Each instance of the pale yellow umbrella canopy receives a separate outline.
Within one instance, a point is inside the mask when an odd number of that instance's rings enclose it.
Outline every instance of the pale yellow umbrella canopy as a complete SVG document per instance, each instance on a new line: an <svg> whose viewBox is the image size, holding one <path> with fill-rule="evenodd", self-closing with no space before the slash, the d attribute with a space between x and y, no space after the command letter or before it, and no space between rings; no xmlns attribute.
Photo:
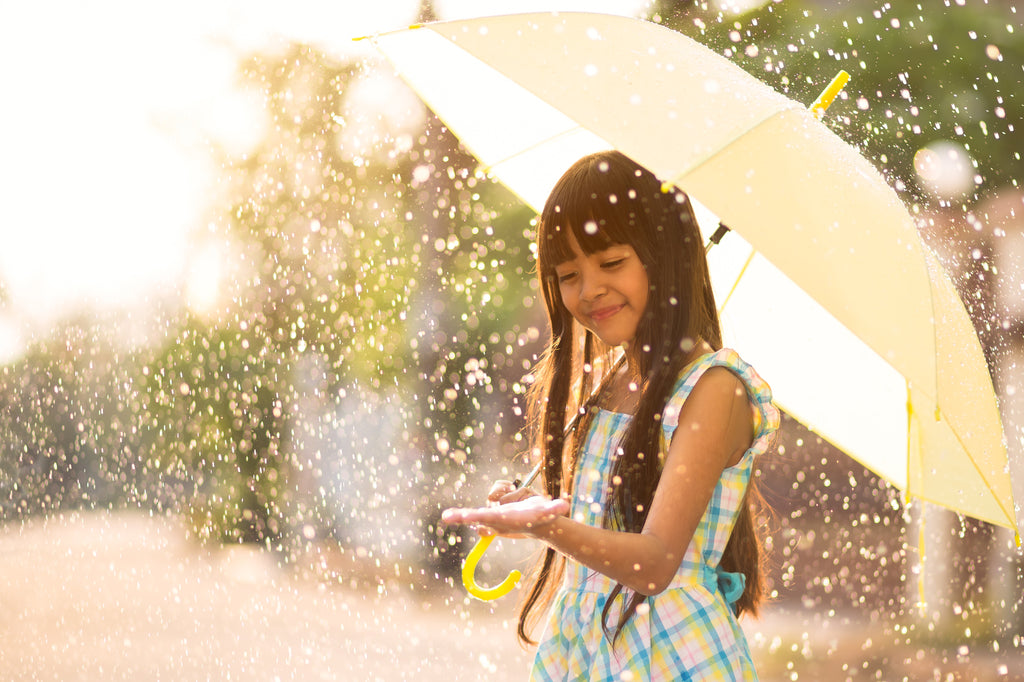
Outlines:
<svg viewBox="0 0 1024 682"><path fill-rule="evenodd" d="M616 148L686 192L734 231L708 255L727 342L763 373L784 410L908 494L1001 526L1016 529L1007 452L993 387L978 338L948 275L919 237L912 217L875 168L806 110L690 38L651 22L582 12L515 15L438 23L371 38L400 74L489 171L537 210L558 177L576 158L599 149Z"/></svg>

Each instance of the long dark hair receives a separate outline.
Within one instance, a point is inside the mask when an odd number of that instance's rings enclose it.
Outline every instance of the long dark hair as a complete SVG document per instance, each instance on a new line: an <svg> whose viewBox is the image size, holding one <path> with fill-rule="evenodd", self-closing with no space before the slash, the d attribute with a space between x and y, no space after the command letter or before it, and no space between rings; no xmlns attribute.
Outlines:
<svg viewBox="0 0 1024 682"><path fill-rule="evenodd" d="M537 271L552 333L548 347L538 365L528 407L534 456L543 458L543 479L546 492L554 498L571 489L576 462L590 423L589 403L596 380L609 375L613 354L589 331L576 323L562 301L554 267L572 258L570 233L587 255L620 243L631 245L645 267L649 282L648 302L628 352L635 354L641 390L638 408L620 444L621 453L613 465L612 480L622 480L612 489L605 517L605 526L634 533L642 530L659 481L664 454L661 448L661 413L693 349L703 342L715 350L722 347L721 331L702 239L691 203L683 192L664 185L651 173L618 151L607 151L581 158L561 177L546 202L538 227ZM721 563L724 569L746 573L746 589L735 607L738 613L756 612L763 595L762 549L750 503L757 497L754 477ZM524 643L533 644L530 633L553 596L564 567L564 558L548 547L539 561L520 612L518 635ZM646 596L632 593L614 628L616 638ZM601 615L607 632L609 610L624 585L617 584ZM578 412L579 418L566 448L566 425Z"/></svg>

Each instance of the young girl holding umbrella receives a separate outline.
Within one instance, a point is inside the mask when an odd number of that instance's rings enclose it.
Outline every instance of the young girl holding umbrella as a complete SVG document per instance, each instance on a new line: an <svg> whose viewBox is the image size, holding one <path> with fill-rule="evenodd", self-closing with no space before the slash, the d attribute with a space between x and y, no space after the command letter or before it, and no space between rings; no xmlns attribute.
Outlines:
<svg viewBox="0 0 1024 682"><path fill-rule="evenodd" d="M692 207L684 192L664 188L654 175L618 152L603 152L582 158L562 176L546 202L538 227L538 273L551 328L551 340L538 368L529 410L533 451L541 462L540 491L499 480L491 489L486 507L449 509L444 514L445 523L476 525L483 534L536 537L547 545L520 613L519 637L529 643L534 625L550 605L531 673L532 680L756 680L747 642L736 618L745 613L755 614L763 597L762 551L755 511L758 498L752 473L757 458L771 448L780 419L768 386L733 350L724 349L704 248Z"/></svg>

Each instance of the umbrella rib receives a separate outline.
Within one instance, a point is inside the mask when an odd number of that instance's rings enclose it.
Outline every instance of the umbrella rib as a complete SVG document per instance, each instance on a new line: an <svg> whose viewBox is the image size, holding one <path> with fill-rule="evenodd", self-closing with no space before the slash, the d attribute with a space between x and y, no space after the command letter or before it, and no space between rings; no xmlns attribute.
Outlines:
<svg viewBox="0 0 1024 682"><path fill-rule="evenodd" d="M587 131L587 129L574 122L574 126L555 134L540 140L520 150L493 163L485 164L482 169L484 173L489 174L491 170L501 165L524 155L531 153L542 146L558 140L578 131Z"/></svg>
<svg viewBox="0 0 1024 682"><path fill-rule="evenodd" d="M724 299L719 309L719 315L721 315L737 288L747 269L755 255L759 252L752 248L750 253L740 270L730 290Z"/></svg>
<svg viewBox="0 0 1024 682"><path fill-rule="evenodd" d="M727 149L737 143L742 139L784 112L793 111L808 111L804 108L794 104L792 107L774 109L745 128L734 134L729 141L722 144L712 151L706 153L692 163L684 170L675 174L669 181L672 184L680 187L685 190L681 180L721 154Z"/></svg>
<svg viewBox="0 0 1024 682"><path fill-rule="evenodd" d="M993 525L997 525L1008 529L1018 533L1015 521L1006 516L1004 522L982 518L971 512L967 512L952 508L946 503L926 494L915 494L914 498L918 500L923 501L959 515L967 516ZM1000 509L1005 513L1005 509L999 504ZM887 484L893 485L892 483L883 479Z"/></svg>
<svg viewBox="0 0 1024 682"><path fill-rule="evenodd" d="M990 495L1002 513L1011 528L1018 532L1016 514L1009 511L998 495L994 494L983 471L962 438L957 428L949 420L941 418L941 411L938 405L938 399L936 395L936 421L943 421L972 465L976 472L989 489ZM911 396L911 389L909 381L907 385L908 394L907 398L908 428L907 487L906 492L908 496L913 496L946 507L944 503L935 501L917 491L911 492L910 460L911 436L911 422L920 419L919 415L913 408ZM917 446L917 453L920 459L923 455L923 446L919 439ZM923 471L923 460L919 464L919 468ZM920 491L924 490L922 485Z"/></svg>
<svg viewBox="0 0 1024 682"><path fill-rule="evenodd" d="M882 475L868 462L854 453L846 452L828 433L821 431L812 424L803 419L798 417L785 405L776 400L782 410L801 423L813 432L878 476L883 483L897 490L901 490L901 486ZM907 483L903 489L909 503L909 497L950 510L947 503L938 500L922 489L920 492L911 492L909 477ZM997 496L993 496L1007 523L1002 524L997 521L988 519L980 519L995 525L1002 525L1013 530L1018 534L1015 517L1007 512L1006 508L999 500ZM965 513L975 518L980 518L976 514L968 512L958 512ZM959 435L951 429L955 437L959 440ZM971 462L978 468L972 457Z"/></svg>
<svg viewBox="0 0 1024 682"><path fill-rule="evenodd" d="M932 326L934 351L937 355L939 346L936 303L935 291L928 260L923 250L930 248L922 241L922 258L925 271L928 275L928 288L933 322ZM936 420L941 418L938 362L934 362L934 382L936 394L935 399L935 416ZM960 440L959 435L956 433L958 441Z"/></svg>
<svg viewBox="0 0 1024 682"><path fill-rule="evenodd" d="M975 459L963 441L958 431L953 425L946 421L947 426L970 461L979 475L988 487L988 481ZM1017 523L1015 513L1011 513L999 498L999 496L995 495L989 487L989 492L996 503L1013 529L1017 532Z"/></svg>
<svg viewBox="0 0 1024 682"><path fill-rule="evenodd" d="M912 433L914 423L917 417L914 411L913 407L911 386L908 379L906 383L907 394L906 399L907 425L906 482L906 492L908 503L912 494L911 489L911 457L913 448ZM922 449L918 441L917 452L919 458L922 453ZM923 467L923 462L919 462L919 467Z"/></svg>

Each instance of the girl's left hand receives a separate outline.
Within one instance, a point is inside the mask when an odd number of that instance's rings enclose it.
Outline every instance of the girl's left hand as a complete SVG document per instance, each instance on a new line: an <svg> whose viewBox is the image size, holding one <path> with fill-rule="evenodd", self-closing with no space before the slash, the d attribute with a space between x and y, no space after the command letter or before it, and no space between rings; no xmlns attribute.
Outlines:
<svg viewBox="0 0 1024 682"><path fill-rule="evenodd" d="M568 513L570 504L564 499L552 499L539 495L533 495L522 500L492 507L474 508L453 508L445 510L442 515L442 521L450 525L463 524L477 526L482 535L506 535L519 533L530 535Z"/></svg>

